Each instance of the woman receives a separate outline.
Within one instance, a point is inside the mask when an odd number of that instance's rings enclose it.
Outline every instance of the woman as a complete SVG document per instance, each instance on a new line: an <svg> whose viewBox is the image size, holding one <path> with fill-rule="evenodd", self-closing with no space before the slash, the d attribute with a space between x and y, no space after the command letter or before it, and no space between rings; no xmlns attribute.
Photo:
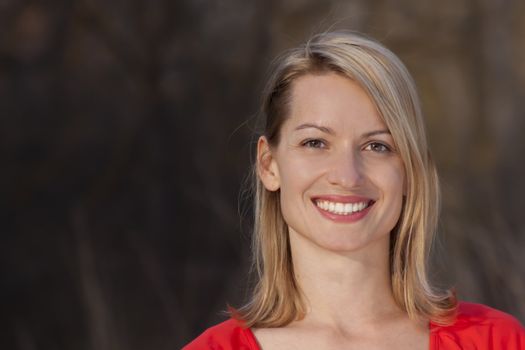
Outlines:
<svg viewBox="0 0 525 350"><path fill-rule="evenodd" d="M254 181L256 189L255 202L254 257L259 279L250 302L240 309L232 311L232 318L208 330L190 344L185 349L450 349L525 349L525 333L519 322L509 315L481 305L457 302L452 292L438 290L430 284L426 268L429 249L437 224L440 197L436 169L429 153L419 102L412 79L404 66L395 55L378 43L355 33L336 32L317 35L304 45L287 53L279 60L265 93L262 111L264 130L258 141Z"/></svg>

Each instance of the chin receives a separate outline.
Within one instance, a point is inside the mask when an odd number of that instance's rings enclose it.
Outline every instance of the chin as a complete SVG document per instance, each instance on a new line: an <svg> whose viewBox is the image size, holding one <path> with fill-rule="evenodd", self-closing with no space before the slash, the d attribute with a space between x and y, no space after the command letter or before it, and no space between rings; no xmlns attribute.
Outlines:
<svg viewBox="0 0 525 350"><path fill-rule="evenodd" d="M368 245L363 243L355 242L331 242L329 243L324 243L318 244L320 247L326 250L331 251L335 253L349 253L358 251L363 249Z"/></svg>
<svg viewBox="0 0 525 350"><path fill-rule="evenodd" d="M347 239L335 238L332 240L324 240L316 242L318 246L324 249L338 254L347 253L353 253L362 252L371 253L374 251L376 251L388 253L389 246L390 242L389 235L385 235L387 236L378 237L372 240L368 239L357 239L354 237L351 239L345 238Z"/></svg>

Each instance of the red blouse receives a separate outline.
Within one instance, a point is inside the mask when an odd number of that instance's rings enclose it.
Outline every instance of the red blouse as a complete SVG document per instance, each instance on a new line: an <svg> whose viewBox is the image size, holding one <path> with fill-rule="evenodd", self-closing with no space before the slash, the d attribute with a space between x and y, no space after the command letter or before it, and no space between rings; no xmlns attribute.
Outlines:
<svg viewBox="0 0 525 350"><path fill-rule="evenodd" d="M460 302L456 321L451 325L443 327L430 322L430 350L457 350L461 349L476 350L525 350L525 329L515 318L510 315L483 305L471 303ZM250 328L243 328L239 322L233 319L229 319L207 330L194 340L183 348L183 350L261 350Z"/></svg>

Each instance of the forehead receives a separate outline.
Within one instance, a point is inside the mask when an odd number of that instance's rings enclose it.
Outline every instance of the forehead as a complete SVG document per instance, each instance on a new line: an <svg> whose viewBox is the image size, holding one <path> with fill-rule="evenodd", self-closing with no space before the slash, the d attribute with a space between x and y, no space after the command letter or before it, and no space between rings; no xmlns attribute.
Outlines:
<svg viewBox="0 0 525 350"><path fill-rule="evenodd" d="M290 112L287 124L294 124L305 122L328 124L335 128L357 128L384 127L384 123L378 112L376 107L366 92L355 82L350 79L339 74L330 72L321 74L310 74L297 78L291 86Z"/></svg>

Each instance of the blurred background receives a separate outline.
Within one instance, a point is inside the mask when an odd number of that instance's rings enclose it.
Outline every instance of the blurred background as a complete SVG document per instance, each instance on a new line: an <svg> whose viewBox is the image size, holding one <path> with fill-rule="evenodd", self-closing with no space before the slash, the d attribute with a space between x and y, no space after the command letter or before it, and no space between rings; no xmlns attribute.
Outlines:
<svg viewBox="0 0 525 350"><path fill-rule="evenodd" d="M443 286L455 286L461 299L483 303L509 312L525 322L525 175L523 131L525 127L525 2L518 0L329 0L248 0L203 1L199 0L58 0L54 1L0 0L0 150L4 165L1 172L1 230L0 347L4 349L179 349L209 325L223 320L227 303L238 307L247 296L251 215L241 190L251 159L253 122L270 62L279 53L306 40L311 34L331 28L360 30L376 38L400 56L414 76L423 101L432 148L442 176L444 200L440 234L433 259L434 277Z"/></svg>

